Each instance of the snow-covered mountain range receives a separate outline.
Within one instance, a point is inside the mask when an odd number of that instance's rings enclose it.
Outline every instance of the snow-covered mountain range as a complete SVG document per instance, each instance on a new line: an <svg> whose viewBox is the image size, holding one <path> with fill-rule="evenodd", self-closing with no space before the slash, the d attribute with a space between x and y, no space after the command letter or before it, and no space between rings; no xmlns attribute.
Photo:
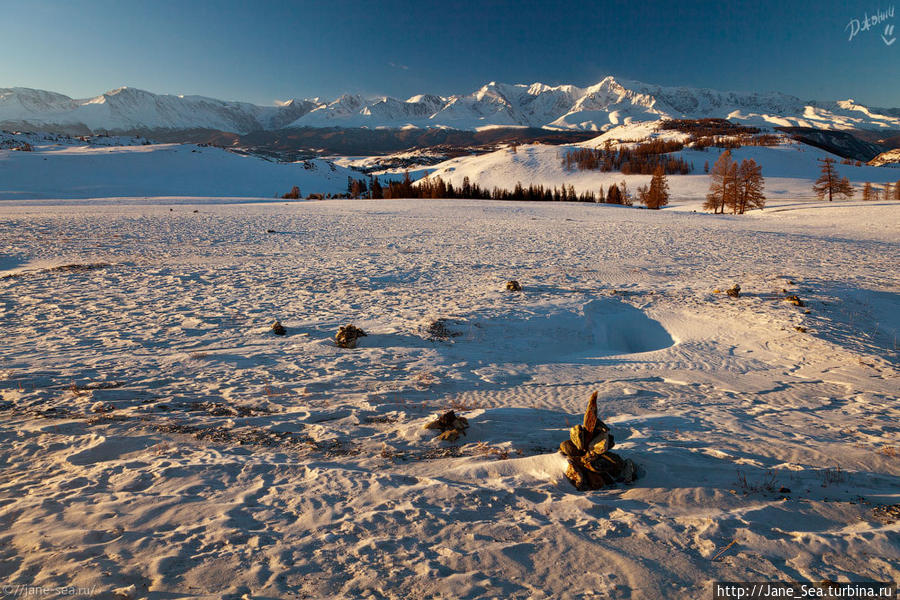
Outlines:
<svg viewBox="0 0 900 600"><path fill-rule="evenodd" d="M89 99L74 99L58 93L26 88L0 88L0 127L65 131L71 133L137 133L158 130L208 129L244 134L255 131L308 127L426 128L430 127L472 130L488 127L539 127L548 129L602 131L621 124L665 118L727 118L741 123L768 126L794 126L832 129L900 130L900 109L880 109L863 106L851 100L831 102L804 101L782 93L741 93L682 87L665 87L609 78L583 89L572 85L548 86L543 84L515 85L492 82L470 94L448 96L418 95L402 101L388 96L371 99L347 94L332 101L316 99L295 99L266 106L194 96L157 95L146 91L123 87Z"/></svg>

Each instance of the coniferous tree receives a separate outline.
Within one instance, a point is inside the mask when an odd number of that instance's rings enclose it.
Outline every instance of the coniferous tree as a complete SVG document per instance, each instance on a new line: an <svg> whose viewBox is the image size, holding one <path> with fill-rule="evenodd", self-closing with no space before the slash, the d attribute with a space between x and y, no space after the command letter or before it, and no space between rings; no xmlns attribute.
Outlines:
<svg viewBox="0 0 900 600"><path fill-rule="evenodd" d="M739 165L737 175L736 190L737 201L736 205L738 214L744 214L746 210L756 208L764 208L765 204L765 198L763 193L764 181L761 171L761 166L751 159L749 160L745 159Z"/></svg>
<svg viewBox="0 0 900 600"><path fill-rule="evenodd" d="M369 187L370 189L370 198L375 199L383 199L383 190L381 185L377 177L372 177L372 179Z"/></svg>
<svg viewBox="0 0 900 600"><path fill-rule="evenodd" d="M623 205L629 206L633 206L633 198L627 186L627 182L624 180L619 183L622 202Z"/></svg>
<svg viewBox="0 0 900 600"><path fill-rule="evenodd" d="M607 195L606 202L610 204L615 204L619 205L623 204L621 193L619 187L615 184L611 184L608 190Z"/></svg>
<svg viewBox="0 0 900 600"><path fill-rule="evenodd" d="M641 202L650 209L658 209L668 204L669 197L668 184L663 167L659 166L654 173L650 182L649 187L643 187L638 189L638 195Z"/></svg>
<svg viewBox="0 0 900 600"><path fill-rule="evenodd" d="M349 192L351 198L359 198L366 194L367 190L367 185L364 179L359 180L355 179L351 179L350 184L350 188Z"/></svg>
<svg viewBox="0 0 900 600"><path fill-rule="evenodd" d="M877 200L877 191L870 182L865 182L863 187L862 194L862 201L872 201Z"/></svg>
<svg viewBox="0 0 900 600"><path fill-rule="evenodd" d="M714 164L710 172L710 176L711 182L704 206L705 210L713 210L714 214L724 213L725 207L733 196L735 187L733 177L734 173L731 152L727 150L722 153Z"/></svg>
<svg viewBox="0 0 900 600"><path fill-rule="evenodd" d="M821 201L827 194L829 202L833 200L834 195L839 195L848 198L852 197L854 193L849 181L846 177L841 179L834 166L835 160L830 157L826 157L818 161L822 163L821 174L814 184L813 190Z"/></svg>
<svg viewBox="0 0 900 600"><path fill-rule="evenodd" d="M416 197L412 190L412 184L408 169L404 173L404 177L401 186L401 197L405 198L409 198Z"/></svg>
<svg viewBox="0 0 900 600"><path fill-rule="evenodd" d="M838 193L849 199L855 195L855 191L851 183L847 177L843 177L840 182L838 189Z"/></svg>
<svg viewBox="0 0 900 600"><path fill-rule="evenodd" d="M646 206L649 204L649 186L645 184L646 185L641 185L636 188L636 196L639 202L640 203Z"/></svg>
<svg viewBox="0 0 900 600"><path fill-rule="evenodd" d="M737 214L737 209L739 202L739 181L738 177L739 173L739 164L736 162L732 162L729 166L727 175L727 179L729 182L728 192L725 199L725 205L722 209L722 213L724 214L726 208L730 209L733 214Z"/></svg>
<svg viewBox="0 0 900 600"><path fill-rule="evenodd" d="M894 195L893 199L897 201L900 201L900 180L899 180L895 183L894 188Z"/></svg>

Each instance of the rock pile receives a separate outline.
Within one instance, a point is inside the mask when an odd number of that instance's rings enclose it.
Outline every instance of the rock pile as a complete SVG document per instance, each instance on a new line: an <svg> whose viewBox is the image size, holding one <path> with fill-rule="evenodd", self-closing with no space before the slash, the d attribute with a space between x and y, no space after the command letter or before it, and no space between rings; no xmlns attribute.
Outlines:
<svg viewBox="0 0 900 600"><path fill-rule="evenodd" d="M425 425L425 429L438 429L442 432L437 439L445 441L456 441L460 436L465 434L465 431L469 426L467 419L457 415L451 410L444 413L434 420Z"/></svg>
<svg viewBox="0 0 900 600"><path fill-rule="evenodd" d="M804 306L804 304L797 295L788 295L783 299L787 302L795 306L802 307Z"/></svg>
<svg viewBox="0 0 900 600"><path fill-rule="evenodd" d="M278 320L275 320L271 326L272 332L276 335L282 336L286 335L286 330Z"/></svg>
<svg viewBox="0 0 900 600"><path fill-rule="evenodd" d="M740 292L741 288L739 284L734 284L734 286L726 290L726 293L729 297L738 298L740 297Z"/></svg>
<svg viewBox="0 0 900 600"><path fill-rule="evenodd" d="M614 445L614 438L609 432L609 427L597 418L597 391L590 397L582 425L576 425L570 429L570 439L560 443L560 452L568 458L568 466L564 476L579 490L597 490L617 482L632 483L637 477L636 464L630 459L622 459L619 455L609 451Z"/></svg>
<svg viewBox="0 0 900 600"><path fill-rule="evenodd" d="M506 291L522 292L522 288L519 282L515 280L511 280L506 283Z"/></svg>
<svg viewBox="0 0 900 600"><path fill-rule="evenodd" d="M358 338L367 336L366 332L352 324L341 326L335 337L336 344L340 347L350 349L356 348Z"/></svg>

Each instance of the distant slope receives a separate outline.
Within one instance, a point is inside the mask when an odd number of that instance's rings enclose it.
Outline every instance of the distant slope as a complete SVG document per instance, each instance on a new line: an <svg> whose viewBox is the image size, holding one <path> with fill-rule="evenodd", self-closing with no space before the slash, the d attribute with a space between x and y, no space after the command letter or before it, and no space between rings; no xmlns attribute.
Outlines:
<svg viewBox="0 0 900 600"><path fill-rule="evenodd" d="M271 198L289 191L293 185L299 186L302 193L339 193L346 190L348 176L358 173L323 160L313 160L296 163L277 163L250 156L243 156L217 148L172 144L141 145L140 141L100 138L88 144L76 139L69 140L40 135L18 136L0 133L0 200L24 200L54 198L147 197L170 196ZM35 150L31 151L12 150L27 141Z"/></svg>
<svg viewBox="0 0 900 600"><path fill-rule="evenodd" d="M779 127L778 130L788 133L795 139L843 157L863 161L869 161L882 152L884 148L880 145L872 142L866 141L858 136L842 131L825 130L806 127Z"/></svg>
<svg viewBox="0 0 900 600"><path fill-rule="evenodd" d="M151 134L155 131L205 129L242 134L288 128L440 128L475 130L485 127L530 127L569 130L599 131L636 121L670 118L724 118L755 125L833 129L900 130L900 110L868 108L851 100L832 102L805 101L780 93L741 93L682 87L664 87L608 77L594 85L583 88L570 85L548 86L540 83L517 85L492 82L469 94L442 96L423 94L404 100L386 97L372 99L346 94L330 102L319 99L293 100L268 107L196 96L159 95L131 88L119 88L89 99L73 99L57 93L25 88L0 88L0 127L80 133L98 132Z"/></svg>

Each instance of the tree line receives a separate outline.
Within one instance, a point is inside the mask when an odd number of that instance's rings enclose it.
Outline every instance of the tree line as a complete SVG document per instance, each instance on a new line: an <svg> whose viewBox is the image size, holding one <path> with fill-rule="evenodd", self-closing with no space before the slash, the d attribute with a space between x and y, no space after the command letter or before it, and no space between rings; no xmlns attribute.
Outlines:
<svg viewBox="0 0 900 600"><path fill-rule="evenodd" d="M889 200L900 201L900 179L894 184L889 182L884 184L881 189L869 182L864 182L862 193L862 199L865 201L870 201Z"/></svg>
<svg viewBox="0 0 900 600"><path fill-rule="evenodd" d="M360 179L348 178L348 188L347 197L354 198L386 199L397 198L424 199L477 199L515 201L571 202L601 203L628 206L633 206L635 199L625 181L611 184L606 190L601 184L598 190L584 190L579 194L571 184L550 187L538 184L523 185L519 182L511 189L499 187L487 188L471 182L468 176L464 177L461 185L456 186L440 177L426 177L413 184L407 171L401 181L394 180L382 183L378 178ZM669 204L669 189L664 169L659 165L648 185L637 187L637 201L648 208L657 209Z"/></svg>
<svg viewBox="0 0 900 600"><path fill-rule="evenodd" d="M686 145L696 150L702 151L709 147L718 147L728 149L734 149L744 146L774 146L778 144L780 139L777 134L762 133L759 128L737 124L724 119L710 119L670 119L662 121L659 126L659 130L676 130L689 135L689 140Z"/></svg>
<svg viewBox="0 0 900 600"><path fill-rule="evenodd" d="M614 148L611 141L607 140L604 148L581 148L567 151L562 158L562 164L567 171L578 170L598 170L603 172L618 171L624 174L652 174L661 166L666 174L689 174L693 169L693 165L680 157L665 156L670 153L684 149L684 144L677 141L654 140L637 144L633 147L624 147Z"/></svg>

